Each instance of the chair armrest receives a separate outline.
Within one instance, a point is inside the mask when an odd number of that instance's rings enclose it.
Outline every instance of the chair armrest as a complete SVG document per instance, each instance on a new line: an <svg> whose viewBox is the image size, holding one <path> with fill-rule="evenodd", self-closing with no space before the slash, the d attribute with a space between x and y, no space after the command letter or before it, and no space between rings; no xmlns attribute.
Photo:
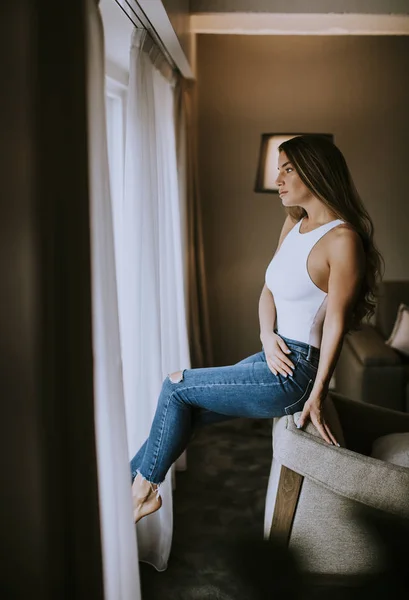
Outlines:
<svg viewBox="0 0 409 600"><path fill-rule="evenodd" d="M363 323L362 330L354 331L344 337L344 345L352 350L363 365L368 366L400 365L402 361L397 353L391 347L387 345L379 332L371 325Z"/></svg>
<svg viewBox="0 0 409 600"><path fill-rule="evenodd" d="M274 459L285 466L337 494L362 504L407 518L409 517L409 469L356 453L347 449L329 445L322 439L304 430L298 430L291 415L279 419L274 430L273 451Z"/></svg>

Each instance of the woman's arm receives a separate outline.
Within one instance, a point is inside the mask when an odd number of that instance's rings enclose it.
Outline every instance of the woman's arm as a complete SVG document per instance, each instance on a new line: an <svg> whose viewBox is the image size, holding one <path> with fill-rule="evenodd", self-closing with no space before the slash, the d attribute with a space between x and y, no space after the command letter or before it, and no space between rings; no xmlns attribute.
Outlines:
<svg viewBox="0 0 409 600"><path fill-rule="evenodd" d="M358 234L350 228L339 228L330 246L328 260L330 268L326 314L323 326L323 334L321 343L319 364L315 382L298 423L299 428L303 426L306 420L310 418L324 439L329 443L337 443L325 422L322 413L322 403L327 394L330 381L343 345L343 339L347 330L352 310L355 304L365 270L365 255L362 243Z"/></svg>
<svg viewBox="0 0 409 600"><path fill-rule="evenodd" d="M267 363L270 369L276 376L278 372L285 376L292 373L294 366L292 362L286 355L286 353L291 353L284 341L278 336L274 332L276 321L276 308L273 295L265 283L260 296L259 304L260 339L263 345L265 352ZM281 231L278 244L274 256L280 248L281 244L291 228L294 226L294 222L288 214Z"/></svg>
<svg viewBox="0 0 409 600"><path fill-rule="evenodd" d="M260 339L263 344L263 338L264 336L274 332L275 325L276 321L276 308L273 295L266 285L265 283L260 296L259 303L259 311L260 333Z"/></svg>
<svg viewBox="0 0 409 600"><path fill-rule="evenodd" d="M279 335L274 332L276 317L276 308L273 295L265 284L260 297L259 306L260 330L260 338L262 342L267 364L274 375L277 375L279 371L283 376L293 375L294 364L290 358L286 355L291 353L291 352L284 340Z"/></svg>

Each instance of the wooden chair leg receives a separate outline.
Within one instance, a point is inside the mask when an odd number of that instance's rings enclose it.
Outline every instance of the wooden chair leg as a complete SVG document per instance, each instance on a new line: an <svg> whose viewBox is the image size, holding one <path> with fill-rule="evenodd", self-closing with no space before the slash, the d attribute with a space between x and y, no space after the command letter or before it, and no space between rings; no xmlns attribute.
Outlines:
<svg viewBox="0 0 409 600"><path fill-rule="evenodd" d="M270 534L270 540L272 536L280 537L287 545L289 541L295 513L304 477L288 468L284 466L281 466L280 476Z"/></svg>

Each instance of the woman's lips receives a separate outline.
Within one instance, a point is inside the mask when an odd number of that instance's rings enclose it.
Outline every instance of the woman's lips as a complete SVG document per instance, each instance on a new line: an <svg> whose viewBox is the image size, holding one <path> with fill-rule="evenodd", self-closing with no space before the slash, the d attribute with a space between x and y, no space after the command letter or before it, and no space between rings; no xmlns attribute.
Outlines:
<svg viewBox="0 0 409 600"><path fill-rule="evenodd" d="M283 191L279 192L279 194L280 196L285 194L289 192L287 191Z"/></svg>

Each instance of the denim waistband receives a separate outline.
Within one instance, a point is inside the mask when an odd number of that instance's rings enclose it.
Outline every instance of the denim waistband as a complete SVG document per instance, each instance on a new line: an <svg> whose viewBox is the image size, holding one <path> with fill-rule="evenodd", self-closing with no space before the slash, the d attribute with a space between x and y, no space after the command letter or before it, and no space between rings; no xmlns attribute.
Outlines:
<svg viewBox="0 0 409 600"><path fill-rule="evenodd" d="M320 349L304 342L288 338L278 333L277 329L273 330L284 340L288 347L299 352L305 356L308 361L312 358L319 360L320 356Z"/></svg>

